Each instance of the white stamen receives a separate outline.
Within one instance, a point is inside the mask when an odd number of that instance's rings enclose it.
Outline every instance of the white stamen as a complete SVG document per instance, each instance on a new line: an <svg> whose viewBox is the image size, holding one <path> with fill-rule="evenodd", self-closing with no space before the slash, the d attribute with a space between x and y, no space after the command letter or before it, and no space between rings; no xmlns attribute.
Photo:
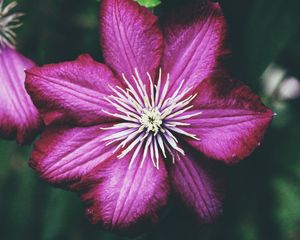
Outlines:
<svg viewBox="0 0 300 240"><path fill-rule="evenodd" d="M121 131L114 134L108 136L103 139L105 141L113 139L116 139L123 136L127 136L127 134L129 134L135 131L134 129L126 129L128 130Z"/></svg>
<svg viewBox="0 0 300 240"><path fill-rule="evenodd" d="M166 158L167 157L166 154L163 141L160 135L157 135L157 141L162 152L164 157Z"/></svg>
<svg viewBox="0 0 300 240"><path fill-rule="evenodd" d="M143 94L143 99L146 107L151 108L151 105L150 100L147 93L146 88L146 87L143 83L141 78L136 68L135 69L135 73L137 77L137 81L139 86L140 86L142 94ZM136 82L136 79L133 75L133 78Z"/></svg>
<svg viewBox="0 0 300 240"><path fill-rule="evenodd" d="M154 158L154 148L153 141L155 140L151 139L150 148L150 156L153 164L156 168L156 164Z"/></svg>
<svg viewBox="0 0 300 240"><path fill-rule="evenodd" d="M169 75L168 73L166 83L163 89L159 103L157 107L159 109L160 109L163 102L167 93L167 92L169 85Z"/></svg>
<svg viewBox="0 0 300 240"><path fill-rule="evenodd" d="M140 150L142 146L143 142L140 142L140 143L134 152L133 156L132 157L129 165L129 169L130 169L134 161Z"/></svg>
<svg viewBox="0 0 300 240"><path fill-rule="evenodd" d="M132 108L129 104L128 102L122 102L125 101L120 98L114 96L110 96L110 97L121 105L125 108L129 110L129 111L136 112L137 110L136 108Z"/></svg>
<svg viewBox="0 0 300 240"><path fill-rule="evenodd" d="M196 140L201 140L195 136L197 135L191 134L183 130L176 127L169 127L169 129L181 134L187 136Z"/></svg>
<svg viewBox="0 0 300 240"><path fill-rule="evenodd" d="M187 107L170 115L167 116L166 119L170 119L175 117L176 116L181 114L185 112L193 107L193 105L188 107Z"/></svg>
<svg viewBox="0 0 300 240"><path fill-rule="evenodd" d="M175 121L189 119L195 116L201 115L203 113L201 112L195 112L197 113L185 115L174 118L171 120L177 120Z"/></svg>
<svg viewBox="0 0 300 240"><path fill-rule="evenodd" d="M106 130L117 129L132 128L137 128L141 125L134 123L119 123L117 124L116 124L110 127L102 127L99 129Z"/></svg>
<svg viewBox="0 0 300 240"><path fill-rule="evenodd" d="M152 140L152 136L150 135L148 135L144 150L143 157L141 163L140 168L142 167L147 155L148 151L150 145Z"/></svg>
<svg viewBox="0 0 300 240"><path fill-rule="evenodd" d="M133 141L127 148L122 151L122 153L117 157L122 158L128 154L139 142L142 137L141 135ZM143 143L142 141L141 143Z"/></svg>
<svg viewBox="0 0 300 240"><path fill-rule="evenodd" d="M166 130L166 135L167 135L174 139L175 142L178 143L178 141L176 137L168 130Z"/></svg>
<svg viewBox="0 0 300 240"><path fill-rule="evenodd" d="M7 6L3 8L3 0L0 0L0 45L3 44L7 45L11 47L14 47L16 43L15 40L16 35L14 31L14 29L15 29L21 26L22 24L19 19L19 18L25 14L21 13L12 13L11 15L10 11L16 7L17 3L16 2L12 2L7 5Z"/></svg>
<svg viewBox="0 0 300 240"><path fill-rule="evenodd" d="M128 135L126 139L120 143L119 144L115 149L113 152L114 153L120 149L125 147L126 144L130 141L136 137L141 133L137 131L134 132ZM112 141L112 142L116 142L114 141L116 140ZM120 139L122 140L125 138ZM118 141L120 141L119 139Z"/></svg>
<svg viewBox="0 0 300 240"><path fill-rule="evenodd" d="M140 122L135 118L133 118L128 115L127 116L119 114L115 114L107 111L105 110L101 110L104 112L109 115L119 118L123 119L123 120L135 122Z"/></svg>
<svg viewBox="0 0 300 240"><path fill-rule="evenodd" d="M150 83L151 98L151 107L154 108L154 103L155 105L154 100L155 102L154 93L154 87L152 79L150 74L149 73L148 71L147 73Z"/></svg>
<svg viewBox="0 0 300 240"><path fill-rule="evenodd" d="M159 169L159 154L157 140L155 137L153 143L154 141L154 149L155 153L156 165L157 169Z"/></svg>
<svg viewBox="0 0 300 240"><path fill-rule="evenodd" d="M129 115L127 116L131 116L135 118L139 118L140 117L133 112L129 110L122 107L123 106L119 106L122 105L121 103L115 104L117 103L115 103L109 99L108 98L104 98L105 100L111 104L119 111L123 113ZM121 104L119 105L117 104Z"/></svg>
<svg viewBox="0 0 300 240"><path fill-rule="evenodd" d="M126 78L124 74L122 74L122 76L124 80L129 88L128 90L134 95L135 99L136 100L137 100L140 106L143 106L142 102L134 88L129 82Z"/></svg>
<svg viewBox="0 0 300 240"><path fill-rule="evenodd" d="M166 121L165 125L168 126L188 126L192 124L189 123L177 122L167 121L169 122Z"/></svg>
<svg viewBox="0 0 300 240"><path fill-rule="evenodd" d="M183 155L185 155L184 151L182 150L184 149L182 149L177 146L177 142L179 141L175 141L170 135L166 134L165 136L168 142L171 146L172 147ZM175 139L177 140L176 137Z"/></svg>
<svg viewBox="0 0 300 240"><path fill-rule="evenodd" d="M103 110L106 114L125 120L121 123L117 123L110 127L105 127L100 129L107 130L119 131L104 138L103 141L108 141L106 145L118 142L117 146L115 147L114 152L121 151L118 158L122 158L131 152L133 152L129 166L130 167L134 164L138 155L142 156L140 160L140 167L142 167L146 159L148 154L154 166L159 170L160 153L164 158L171 157L174 164L177 154L185 155L184 150L180 147L176 136L179 134L198 140L197 136L181 129L192 124L187 121L191 118L200 115L201 112L189 111L194 105L190 105L197 95L196 94L185 96L192 88L183 88L184 81L182 81L176 91L169 98L168 95L171 75L167 74L167 78L163 84L162 77L162 72L160 68L156 85L152 79L150 73L146 72L150 84L146 87L136 68L130 82L123 73L123 78L128 87L125 90L120 87L111 88L115 94L104 98L106 101L111 104L115 112ZM151 91L148 96L147 90ZM141 155L138 154L143 151Z"/></svg>
<svg viewBox="0 0 300 240"><path fill-rule="evenodd" d="M161 84L162 72L160 67L159 71L159 75L157 85L155 87L156 91L155 98L155 105L158 105L159 96Z"/></svg>

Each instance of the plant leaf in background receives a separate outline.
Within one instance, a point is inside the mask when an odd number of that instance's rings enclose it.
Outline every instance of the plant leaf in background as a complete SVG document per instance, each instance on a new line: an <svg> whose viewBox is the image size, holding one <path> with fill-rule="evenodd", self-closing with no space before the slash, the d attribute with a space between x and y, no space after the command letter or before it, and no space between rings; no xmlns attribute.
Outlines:
<svg viewBox="0 0 300 240"><path fill-rule="evenodd" d="M298 0L271 0L257 1L221 0L226 15L232 31L233 38L231 43L235 49L234 56L236 64L240 66L238 74L242 77L239 78L248 83L253 88L257 89L257 82L260 76L266 68L281 52L286 46L294 35L299 31L300 21L299 13L300 9L299 2ZM232 7L235 3L237 7ZM243 62L239 60L243 58Z"/></svg>
<svg viewBox="0 0 300 240"><path fill-rule="evenodd" d="M244 49L244 55L246 60L247 72L251 73L248 77L248 81L252 81L249 79L257 79L271 61L276 58L299 28L300 21L299 14L299 7L297 10L297 0L273 0L271 4L267 1L256 1L256 2L252 10L253 12L252 17L249 18L247 23L248 25L246 33L245 31L244 43L246 47Z"/></svg>
<svg viewBox="0 0 300 240"><path fill-rule="evenodd" d="M159 5L161 2L160 0L137 0L137 1L139 4L148 8L153 8Z"/></svg>

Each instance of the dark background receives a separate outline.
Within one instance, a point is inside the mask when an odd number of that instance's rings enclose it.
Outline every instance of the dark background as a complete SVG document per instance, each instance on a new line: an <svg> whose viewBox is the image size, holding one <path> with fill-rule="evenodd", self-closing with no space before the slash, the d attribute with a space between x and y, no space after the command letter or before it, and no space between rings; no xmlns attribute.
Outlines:
<svg viewBox="0 0 300 240"><path fill-rule="evenodd" d="M220 0L229 27L230 35L229 43L233 51L232 63L234 74L241 80L249 85L277 115L274 119L262 145L248 158L237 165L228 167L227 191L224 207L224 214L212 225L200 225L194 222L192 216L171 200L170 206L163 212L160 223L136 239L178 239L192 240L196 239L223 240L287 240L300 240L300 97L283 97L279 94L282 83L289 77L300 79L300 0ZM84 214L84 210L78 198L74 194L51 187L37 178L34 172L26 165L31 147L21 147L12 142L0 141L0 240L90 240L94 239L105 240L127 239L104 231L90 224ZM18 30L17 49L40 65L74 59L81 53L88 53L101 62L101 51L98 42L98 23L97 19L99 3L95 0L76 1L72 0L19 0L18 10L27 14L22 18L24 25ZM176 4L186 4L189 0L165 1L154 10L158 14L162 15L166 9ZM271 94L269 88L277 74L270 76L277 69L285 73ZM267 66L269 70L261 77Z"/></svg>

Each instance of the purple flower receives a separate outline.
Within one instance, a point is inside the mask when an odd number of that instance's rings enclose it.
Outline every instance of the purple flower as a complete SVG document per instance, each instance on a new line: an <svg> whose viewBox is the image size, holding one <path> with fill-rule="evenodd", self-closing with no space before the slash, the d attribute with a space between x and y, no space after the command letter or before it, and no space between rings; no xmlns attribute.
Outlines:
<svg viewBox="0 0 300 240"><path fill-rule="evenodd" d="M100 14L101 43L106 64L97 63L86 54L73 61L33 68L27 71L26 87L43 118L47 128L35 145L29 164L37 171L41 178L54 185L79 193L87 208L87 213L92 223L101 223L105 228L122 230L157 221L157 211L166 205L170 192L175 193L196 215L201 222L211 222L222 210L222 177L218 172L219 163L213 159L228 163L234 163L249 155L259 144L272 118L272 111L265 107L249 88L234 81L219 63L219 58L227 52L223 46L226 30L222 12L218 4L207 1L183 7L168 14L160 27L156 17L149 11L130 0L102 0Z"/></svg>
<svg viewBox="0 0 300 240"><path fill-rule="evenodd" d="M38 112L24 88L25 76L24 70L34 66L33 62L23 56L14 49L15 42L14 38L15 36L13 29L21 25L18 19L22 14L18 13L10 14L10 10L16 6L15 1L3 8L3 1L0 0L0 86L1 84L0 93L0 137L7 139L15 139L19 143L23 143L32 140L40 129L41 123Z"/></svg>

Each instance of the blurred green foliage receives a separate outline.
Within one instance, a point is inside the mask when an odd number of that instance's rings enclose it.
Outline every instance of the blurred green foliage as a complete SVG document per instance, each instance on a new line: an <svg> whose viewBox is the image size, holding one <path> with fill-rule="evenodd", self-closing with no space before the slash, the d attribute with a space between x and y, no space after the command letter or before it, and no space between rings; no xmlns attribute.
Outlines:
<svg viewBox="0 0 300 240"><path fill-rule="evenodd" d="M238 240L300 240L300 99L281 101L266 95L261 83L261 74L270 63L274 62L285 68L288 74L300 78L300 0L220 0L229 28L229 43L233 52L231 64L234 75L248 84L263 97L266 103L278 113L269 130L261 147L256 150L253 155L237 165L228 167L227 193L224 208L224 214L216 223L209 225L198 225L191 217L177 202L171 201L170 207L165 212L159 224L137 239L161 240L165 239ZM115 240L126 238L102 231L99 227L90 224L84 215L84 210L78 198L74 194L53 188L41 181L27 165L30 147L19 147L14 142L0 141L0 239L7 240L79 240L92 239ZM98 2L94 0L84 1L60 0L19 0L19 10L26 13L23 27L18 30L18 49L39 64L58 62L73 59L82 53L89 53L101 62L101 51L98 41ZM162 14L175 5L186 4L187 0L165 0L153 11L158 14ZM153 7L159 4L159 0L139 0L140 3L148 7Z"/></svg>

